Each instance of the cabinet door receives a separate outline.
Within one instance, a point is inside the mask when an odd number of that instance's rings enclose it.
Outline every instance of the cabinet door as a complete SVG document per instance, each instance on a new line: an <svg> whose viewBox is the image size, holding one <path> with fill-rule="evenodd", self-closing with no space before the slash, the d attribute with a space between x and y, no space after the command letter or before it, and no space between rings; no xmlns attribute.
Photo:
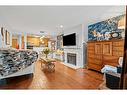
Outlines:
<svg viewBox="0 0 127 95"><path fill-rule="evenodd" d="M95 54L102 54L102 43L98 42L96 43L95 44Z"/></svg>
<svg viewBox="0 0 127 95"><path fill-rule="evenodd" d="M103 42L103 55L112 55L112 42Z"/></svg>

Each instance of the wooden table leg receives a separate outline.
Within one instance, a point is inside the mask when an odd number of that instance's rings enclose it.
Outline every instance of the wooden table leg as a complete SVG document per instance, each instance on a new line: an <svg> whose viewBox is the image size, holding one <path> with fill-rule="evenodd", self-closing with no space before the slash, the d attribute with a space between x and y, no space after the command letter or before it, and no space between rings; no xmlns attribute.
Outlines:
<svg viewBox="0 0 127 95"><path fill-rule="evenodd" d="M55 70L55 65L53 63L49 63L47 66L49 72L54 72Z"/></svg>

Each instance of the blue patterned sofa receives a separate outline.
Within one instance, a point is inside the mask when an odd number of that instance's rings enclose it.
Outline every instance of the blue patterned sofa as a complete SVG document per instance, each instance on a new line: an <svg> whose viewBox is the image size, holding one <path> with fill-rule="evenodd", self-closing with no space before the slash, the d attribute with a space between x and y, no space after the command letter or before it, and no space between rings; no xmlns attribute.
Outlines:
<svg viewBox="0 0 127 95"><path fill-rule="evenodd" d="M20 50L4 49L0 49L0 79L12 77L17 76L28 74L34 73L34 66L35 68L34 64L36 61L38 57L38 56L37 52L29 50Z"/></svg>

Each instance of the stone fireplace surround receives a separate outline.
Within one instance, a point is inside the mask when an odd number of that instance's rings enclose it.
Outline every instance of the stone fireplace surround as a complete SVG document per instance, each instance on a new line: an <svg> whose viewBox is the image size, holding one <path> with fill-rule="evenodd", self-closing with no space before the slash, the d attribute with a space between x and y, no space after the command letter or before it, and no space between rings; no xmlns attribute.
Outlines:
<svg viewBox="0 0 127 95"><path fill-rule="evenodd" d="M82 55L81 57L82 53L81 54L82 50L81 48L64 48L64 59L65 57L64 62L63 64L71 68L76 69L84 67L83 66L82 59ZM68 53L76 54L76 65L75 65L68 63L67 56Z"/></svg>

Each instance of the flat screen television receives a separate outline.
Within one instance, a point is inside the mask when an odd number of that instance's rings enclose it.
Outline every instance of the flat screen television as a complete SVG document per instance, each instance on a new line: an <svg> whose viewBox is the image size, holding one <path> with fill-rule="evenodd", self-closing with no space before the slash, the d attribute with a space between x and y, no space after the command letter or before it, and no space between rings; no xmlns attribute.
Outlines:
<svg viewBox="0 0 127 95"><path fill-rule="evenodd" d="M75 46L76 44L76 33L72 33L74 34L68 34L70 35L63 36L63 46Z"/></svg>

